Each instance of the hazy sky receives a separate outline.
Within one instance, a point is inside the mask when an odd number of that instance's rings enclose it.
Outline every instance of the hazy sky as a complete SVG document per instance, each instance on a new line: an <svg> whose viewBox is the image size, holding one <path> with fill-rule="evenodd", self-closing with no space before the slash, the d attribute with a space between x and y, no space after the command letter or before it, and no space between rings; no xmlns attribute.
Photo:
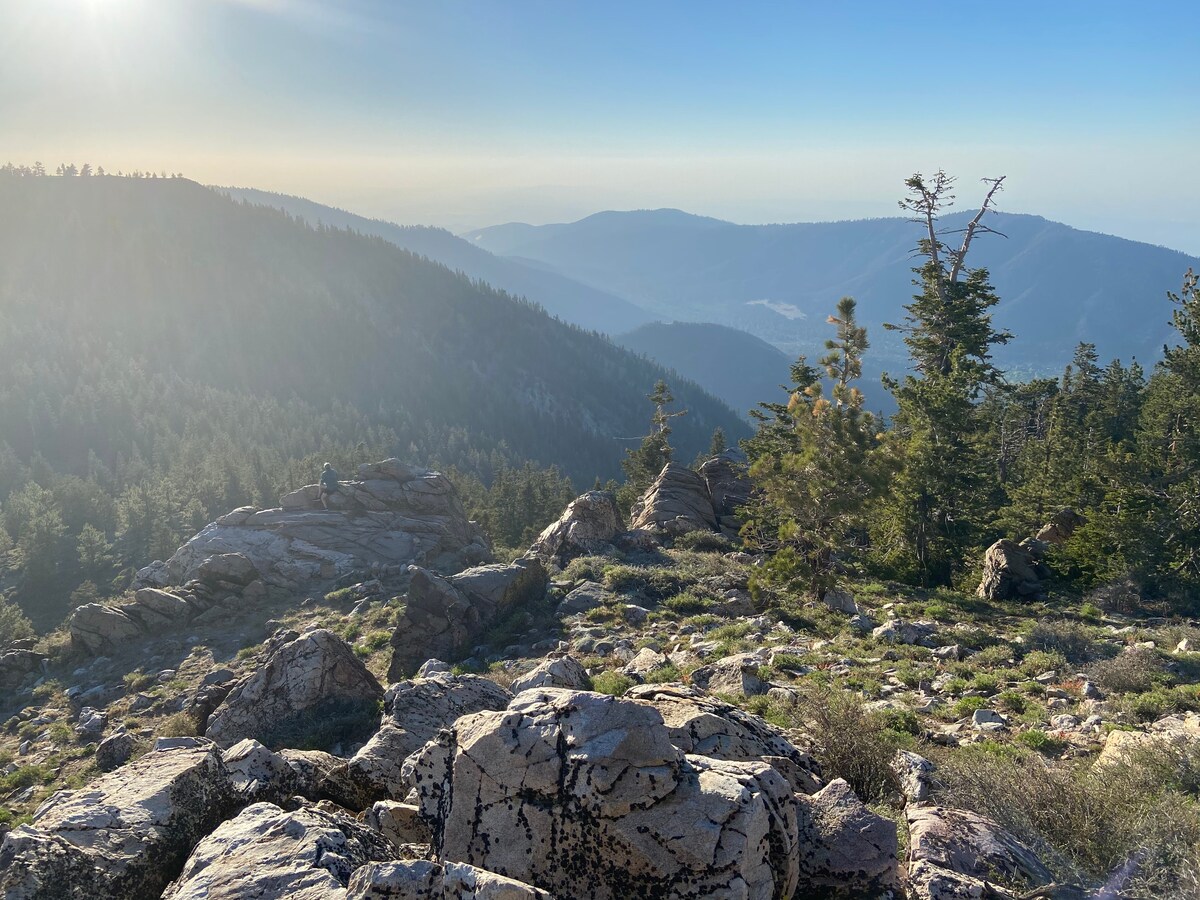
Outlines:
<svg viewBox="0 0 1200 900"><path fill-rule="evenodd" d="M1123 2L747 2L382 0L0 0L0 160L180 171L196 180L294 193L379 218L465 228L507 221L565 221L600 210L671 206L741 222L800 221L895 214L904 176L941 167L960 176L963 201L973 196L975 178L1008 174L1002 207L1200 254L1200 67L1196 66L1197 0Z"/></svg>

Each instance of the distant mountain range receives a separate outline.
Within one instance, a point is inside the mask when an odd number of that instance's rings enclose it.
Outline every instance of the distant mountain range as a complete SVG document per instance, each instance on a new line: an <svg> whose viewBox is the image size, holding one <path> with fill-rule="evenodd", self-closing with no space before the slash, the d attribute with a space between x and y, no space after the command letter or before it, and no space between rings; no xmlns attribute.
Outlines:
<svg viewBox="0 0 1200 900"><path fill-rule="evenodd" d="M624 298L663 319L713 322L746 330L789 352L816 353L830 331L824 320L842 295L854 296L872 337L874 365L899 371L907 358L898 336L881 331L881 323L899 321L912 292L910 268L920 227L901 218L836 222L747 226L668 209L651 211L603 212L573 223L538 226L509 223L464 234L472 244L498 255L545 266L567 277ZM1055 372L1069 360L1074 345L1083 339L1097 344L1101 356L1153 361L1172 332L1166 290L1177 290L1188 267L1200 268L1200 260L1173 250L1073 228L1035 216L1001 213L989 218L989 224L1008 237L984 236L976 242L969 262L988 268L1002 301L994 313L997 324L1012 331L1017 339L997 352L999 362L1023 374ZM946 216L945 229L962 227L968 212Z"/></svg>
<svg viewBox="0 0 1200 900"><path fill-rule="evenodd" d="M879 372L903 373L909 361L899 335L882 329L883 322L900 322L912 292L913 251L920 228L903 218L755 226L744 226L674 210L603 212L569 224L536 226L515 223L482 229L457 237L442 229L390 224L289 196L247 189L219 189L245 202L277 207L304 221L373 235L512 294L530 299L564 321L614 336L615 341L693 380L743 414L787 376L788 362L801 352L815 359L831 331L825 320L841 295L855 296L872 341L863 384L872 408L890 410L890 399L878 384ZM1200 268L1200 260L1169 249L1076 229L1035 216L999 213L988 222L1007 237L984 236L973 246L972 263L989 268L1001 301L994 313L997 324L1014 332L1015 341L996 350L996 360L1016 378L1059 373L1079 341L1095 342L1102 357L1154 362L1172 333L1166 290L1177 290L1187 267ZM945 229L960 228L968 212L946 216Z"/></svg>
<svg viewBox="0 0 1200 900"><path fill-rule="evenodd" d="M232 197L250 203L281 209L313 226L322 225L352 230L365 235L372 235L499 289L539 304L550 314L566 322L608 334L616 334L654 320L654 315L623 299L601 289L583 284L538 264L529 264L495 255L443 229L423 226L403 226L364 217L297 197L245 188L217 188Z"/></svg>

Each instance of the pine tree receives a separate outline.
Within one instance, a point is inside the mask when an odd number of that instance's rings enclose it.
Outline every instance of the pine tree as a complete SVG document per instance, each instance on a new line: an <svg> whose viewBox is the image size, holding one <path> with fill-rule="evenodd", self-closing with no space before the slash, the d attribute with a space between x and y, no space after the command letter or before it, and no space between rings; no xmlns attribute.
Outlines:
<svg viewBox="0 0 1200 900"><path fill-rule="evenodd" d="M649 433L645 436L638 448L626 451L626 457L621 463L628 479L618 495L618 502L624 508L630 505L651 483L672 459L673 450L670 444L671 420L686 414L686 410L668 411L675 399L665 381L659 380L648 398L654 406Z"/></svg>
<svg viewBox="0 0 1200 900"><path fill-rule="evenodd" d="M886 381L899 406L894 423L904 464L891 496L875 523L875 542L882 559L897 572L915 577L925 584L948 584L961 571L966 557L981 541L983 528L996 506L981 438L986 426L975 405L986 389L1000 382L1000 374L989 359L992 346L1009 341L1011 335L993 328L988 310L999 301L984 269L968 269L965 262L975 235L994 231L983 222L1004 179L984 179L989 188L979 210L963 231L961 244L951 248L938 230L939 214L953 204L953 178L940 171L929 181L918 173L905 181L910 195L900 203L925 229L916 251L926 261L915 269L914 285L920 289L906 309L904 324L884 326L902 332L917 374Z"/></svg>
<svg viewBox="0 0 1200 900"><path fill-rule="evenodd" d="M862 542L864 511L884 487L887 468L876 434L874 417L862 410L863 395L852 383L861 373L861 356L867 345L865 330L854 323L854 300L844 298L829 321L838 327L838 339L826 345L832 352L820 362L835 380L835 404L823 397L819 371L801 357L790 370L794 384L787 404L763 404L755 416L761 424L756 435L744 442L756 495L747 509L742 535L748 544L770 553L766 565L756 574L753 585L760 588L765 584L804 589L822 598L837 580L839 570L844 569L854 548Z"/></svg>
<svg viewBox="0 0 1200 900"><path fill-rule="evenodd" d="M825 341L825 347L829 351L820 361L830 379L834 382L833 391L834 400L839 408L852 406L861 407L863 400L861 393L850 383L862 376L862 358L869 345L865 328L856 324L856 301L851 297L843 297L838 304L836 313L827 317L827 322L837 327L837 338Z"/></svg>
<svg viewBox="0 0 1200 900"><path fill-rule="evenodd" d="M713 433L708 450L708 455L710 458L724 453L727 449L727 440L723 429L719 425Z"/></svg>

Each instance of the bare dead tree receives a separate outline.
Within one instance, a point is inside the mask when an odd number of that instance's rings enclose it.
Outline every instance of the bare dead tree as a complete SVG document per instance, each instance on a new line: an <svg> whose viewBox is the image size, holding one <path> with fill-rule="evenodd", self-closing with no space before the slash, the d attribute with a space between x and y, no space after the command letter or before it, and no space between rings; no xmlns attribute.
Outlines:
<svg viewBox="0 0 1200 900"><path fill-rule="evenodd" d="M980 179L989 186L981 206L965 228L938 232L938 220L942 210L952 207L955 199L953 188L955 178L939 169L929 180L918 172L906 180L905 185L910 189L910 195L898 202L901 208L913 214L910 220L925 227L926 235L919 241L917 253L927 257L933 263L939 297L946 299L946 285L955 283L961 277L972 241L978 233L1004 234L986 225L984 219L987 213L994 210L996 194L1001 190L1006 176ZM942 237L950 234L963 234L961 242L957 248L950 247ZM943 255L950 261L950 269L947 274L942 263Z"/></svg>

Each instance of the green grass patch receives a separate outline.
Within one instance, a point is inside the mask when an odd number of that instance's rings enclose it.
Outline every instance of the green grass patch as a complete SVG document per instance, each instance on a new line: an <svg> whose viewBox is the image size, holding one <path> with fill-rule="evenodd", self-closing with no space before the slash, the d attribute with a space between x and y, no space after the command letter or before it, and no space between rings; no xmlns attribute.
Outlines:
<svg viewBox="0 0 1200 900"><path fill-rule="evenodd" d="M608 670L592 677L592 689L597 692L617 697L621 696L637 683L633 679L615 670Z"/></svg>

